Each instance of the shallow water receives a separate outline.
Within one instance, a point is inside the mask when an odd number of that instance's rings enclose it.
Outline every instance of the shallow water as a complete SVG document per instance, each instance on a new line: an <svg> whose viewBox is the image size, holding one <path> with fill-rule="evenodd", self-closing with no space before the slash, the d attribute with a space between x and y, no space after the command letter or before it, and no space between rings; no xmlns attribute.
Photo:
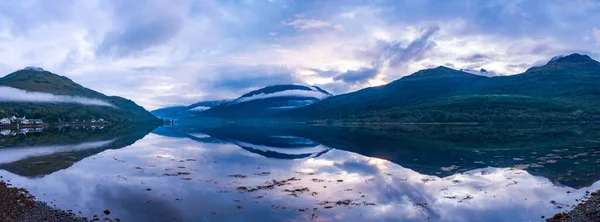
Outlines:
<svg viewBox="0 0 600 222"><path fill-rule="evenodd" d="M297 125L293 126L277 126L161 127L126 127L45 129L41 132L0 136L0 176L17 186L26 188L40 200L87 217L95 215L127 221L433 221L537 221L573 207L586 196L586 191L600 190L600 174L596 166L600 159L600 129L592 125L460 126L440 126L334 127ZM103 215L108 208L110 215Z"/></svg>

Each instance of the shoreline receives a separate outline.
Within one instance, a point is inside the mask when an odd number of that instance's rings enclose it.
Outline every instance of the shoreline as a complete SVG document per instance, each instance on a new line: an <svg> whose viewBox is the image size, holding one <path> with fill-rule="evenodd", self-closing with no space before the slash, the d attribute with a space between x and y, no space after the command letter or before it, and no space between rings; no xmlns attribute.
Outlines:
<svg viewBox="0 0 600 222"><path fill-rule="evenodd" d="M10 129L29 128L40 128L58 126L62 126L66 127L71 126L108 126L113 124L109 123L104 122L106 123L57 123L41 124L37 124L17 125L12 124L10 125L0 125L0 129Z"/></svg>
<svg viewBox="0 0 600 222"><path fill-rule="evenodd" d="M86 218L80 217L71 212L54 208L45 203L40 201L36 201L35 197L29 193L26 189L13 187L10 183L0 180L0 220L4 221L25 222L31 221L68 222L85 222L90 221Z"/></svg>
<svg viewBox="0 0 600 222"><path fill-rule="evenodd" d="M122 220L118 218L109 218L110 212L108 209L93 216L88 218L80 215L78 215L71 210L65 210L54 207L45 202L37 200L27 189L23 188L15 187L7 181L0 175L0 221L23 222L41 221L50 222L84 222L97 221L118 222Z"/></svg>
<svg viewBox="0 0 600 222"><path fill-rule="evenodd" d="M551 218L550 218L545 221L550 222L569 222L574 221L591 222L600 221L600 190L587 194L589 198L575 207L575 208L567 212L558 213Z"/></svg>

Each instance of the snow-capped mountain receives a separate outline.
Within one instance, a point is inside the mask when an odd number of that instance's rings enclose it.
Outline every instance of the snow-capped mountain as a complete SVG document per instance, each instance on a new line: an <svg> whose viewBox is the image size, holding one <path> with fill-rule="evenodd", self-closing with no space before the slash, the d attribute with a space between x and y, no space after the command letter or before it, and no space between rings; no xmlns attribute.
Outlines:
<svg viewBox="0 0 600 222"><path fill-rule="evenodd" d="M280 112L301 107L307 106L332 96L330 93L316 86L292 85L274 85L247 93L236 99L219 105L205 111L201 114L208 116L223 117L253 117L269 115Z"/></svg>

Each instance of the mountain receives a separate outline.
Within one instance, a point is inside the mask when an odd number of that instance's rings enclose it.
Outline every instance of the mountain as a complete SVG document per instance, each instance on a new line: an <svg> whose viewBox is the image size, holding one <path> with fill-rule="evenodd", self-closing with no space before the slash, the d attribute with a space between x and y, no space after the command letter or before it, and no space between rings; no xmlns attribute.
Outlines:
<svg viewBox="0 0 600 222"><path fill-rule="evenodd" d="M153 114L161 118L176 119L188 118L195 115L199 112L201 112L224 103L228 102L228 100L219 100L217 101L206 101L198 102L188 106L175 106L158 109L150 112Z"/></svg>
<svg viewBox="0 0 600 222"><path fill-rule="evenodd" d="M170 107L167 107L158 109L151 111L152 114L160 118L167 119L173 118L177 118L182 115L187 111L187 106L174 106Z"/></svg>
<svg viewBox="0 0 600 222"><path fill-rule="evenodd" d="M524 121L563 121L600 120L600 68L600 63L585 55L573 54L562 57L556 57L543 66L530 69L519 75L486 77L442 67L419 71L383 86L367 88L356 92L335 96L314 104L278 114L279 117L289 117L307 119L316 119L364 121L431 122L501 122Z"/></svg>
<svg viewBox="0 0 600 222"><path fill-rule="evenodd" d="M84 87L63 76L58 75L44 70L40 68L28 67L10 74L0 79L0 89L11 95L0 96L0 117L13 116L26 116L27 118L42 119L46 122L68 122L76 120L88 120L96 118L101 118L111 122L128 122L151 121L159 121L156 117L134 102L127 99L115 96L108 96L93 90Z"/></svg>
<svg viewBox="0 0 600 222"><path fill-rule="evenodd" d="M263 117L309 105L320 101L325 98L333 96L326 91L316 86L290 85L273 85L247 93L236 99L221 104L211 108L199 114L204 117L218 117L233 118L256 117Z"/></svg>
<svg viewBox="0 0 600 222"><path fill-rule="evenodd" d="M356 92L335 96L309 106L290 111L284 115L298 116L312 118L334 117L339 118L352 118L362 113L388 109L405 106L419 102L455 94L462 88L469 84L487 79L489 77L479 76L441 66L436 68L423 70L402 78L383 86L363 89Z"/></svg>

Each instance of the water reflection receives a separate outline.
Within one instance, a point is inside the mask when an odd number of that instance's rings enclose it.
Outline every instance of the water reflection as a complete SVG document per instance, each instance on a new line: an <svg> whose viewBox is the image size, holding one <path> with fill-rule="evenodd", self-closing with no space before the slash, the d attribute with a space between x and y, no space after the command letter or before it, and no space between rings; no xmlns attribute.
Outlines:
<svg viewBox="0 0 600 222"><path fill-rule="evenodd" d="M27 178L12 172L0 171L1 175L16 185L26 187L41 200L52 201L60 208L73 210L89 217L110 208L112 216L128 221L246 221L251 220L272 221L335 221L536 221L571 207L589 191L600 189L600 183L594 172L575 162L595 162L596 144L591 138L596 134L588 130L572 131L579 128L563 127L559 129L531 127L511 136L491 134L503 130L465 126L450 128L350 128L295 126L263 127L171 127L161 128L121 149L107 150L92 155L63 170L55 172L42 178ZM21 157L15 154L2 155L16 152L9 148L0 150L0 162L10 162ZM93 146L85 143L76 143L75 147ZM572 181L576 186L564 185ZM538 168L525 165L539 164ZM564 140L549 138L560 136ZM99 143L111 140L95 140ZM551 164L546 160L557 160ZM573 170L582 172L566 173ZM584 152L588 155L575 155ZM69 151L78 151L71 147Z"/></svg>
<svg viewBox="0 0 600 222"><path fill-rule="evenodd" d="M286 132L273 128L241 127L237 126L235 127L195 128L169 127L165 127L155 130L154 133L165 136L184 137L200 142L207 143L227 143L234 144L250 152L270 158L287 159L292 159L315 158L327 152L332 149L316 142L302 137L292 135Z"/></svg>
<svg viewBox="0 0 600 222"><path fill-rule="evenodd" d="M66 127L48 128L44 130L40 128L33 130L26 129L10 130L6 130L13 132L27 132L25 133L7 133L4 137L0 137L2 141L2 145L0 145L0 168L15 174L26 177L41 177L69 167L85 158L99 153L108 149L118 149L132 144L156 128L152 126L124 126L98 127L94 126L92 127Z"/></svg>
<svg viewBox="0 0 600 222"><path fill-rule="evenodd" d="M222 141L242 141L254 144L275 144L270 135L286 135L305 139L327 147L344 150L367 156L385 159L423 174L445 176L491 166L496 167L512 167L526 170L534 175L544 176L556 184L579 188L589 186L600 179L600 172L594 166L600 162L600 126L589 124L570 125L566 124L557 124L540 125L425 125L336 127L299 125L271 126L220 127L210 128L205 127L165 128L154 132L168 137L172 130L185 131L189 134L200 133L212 136L203 140L218 138Z"/></svg>

